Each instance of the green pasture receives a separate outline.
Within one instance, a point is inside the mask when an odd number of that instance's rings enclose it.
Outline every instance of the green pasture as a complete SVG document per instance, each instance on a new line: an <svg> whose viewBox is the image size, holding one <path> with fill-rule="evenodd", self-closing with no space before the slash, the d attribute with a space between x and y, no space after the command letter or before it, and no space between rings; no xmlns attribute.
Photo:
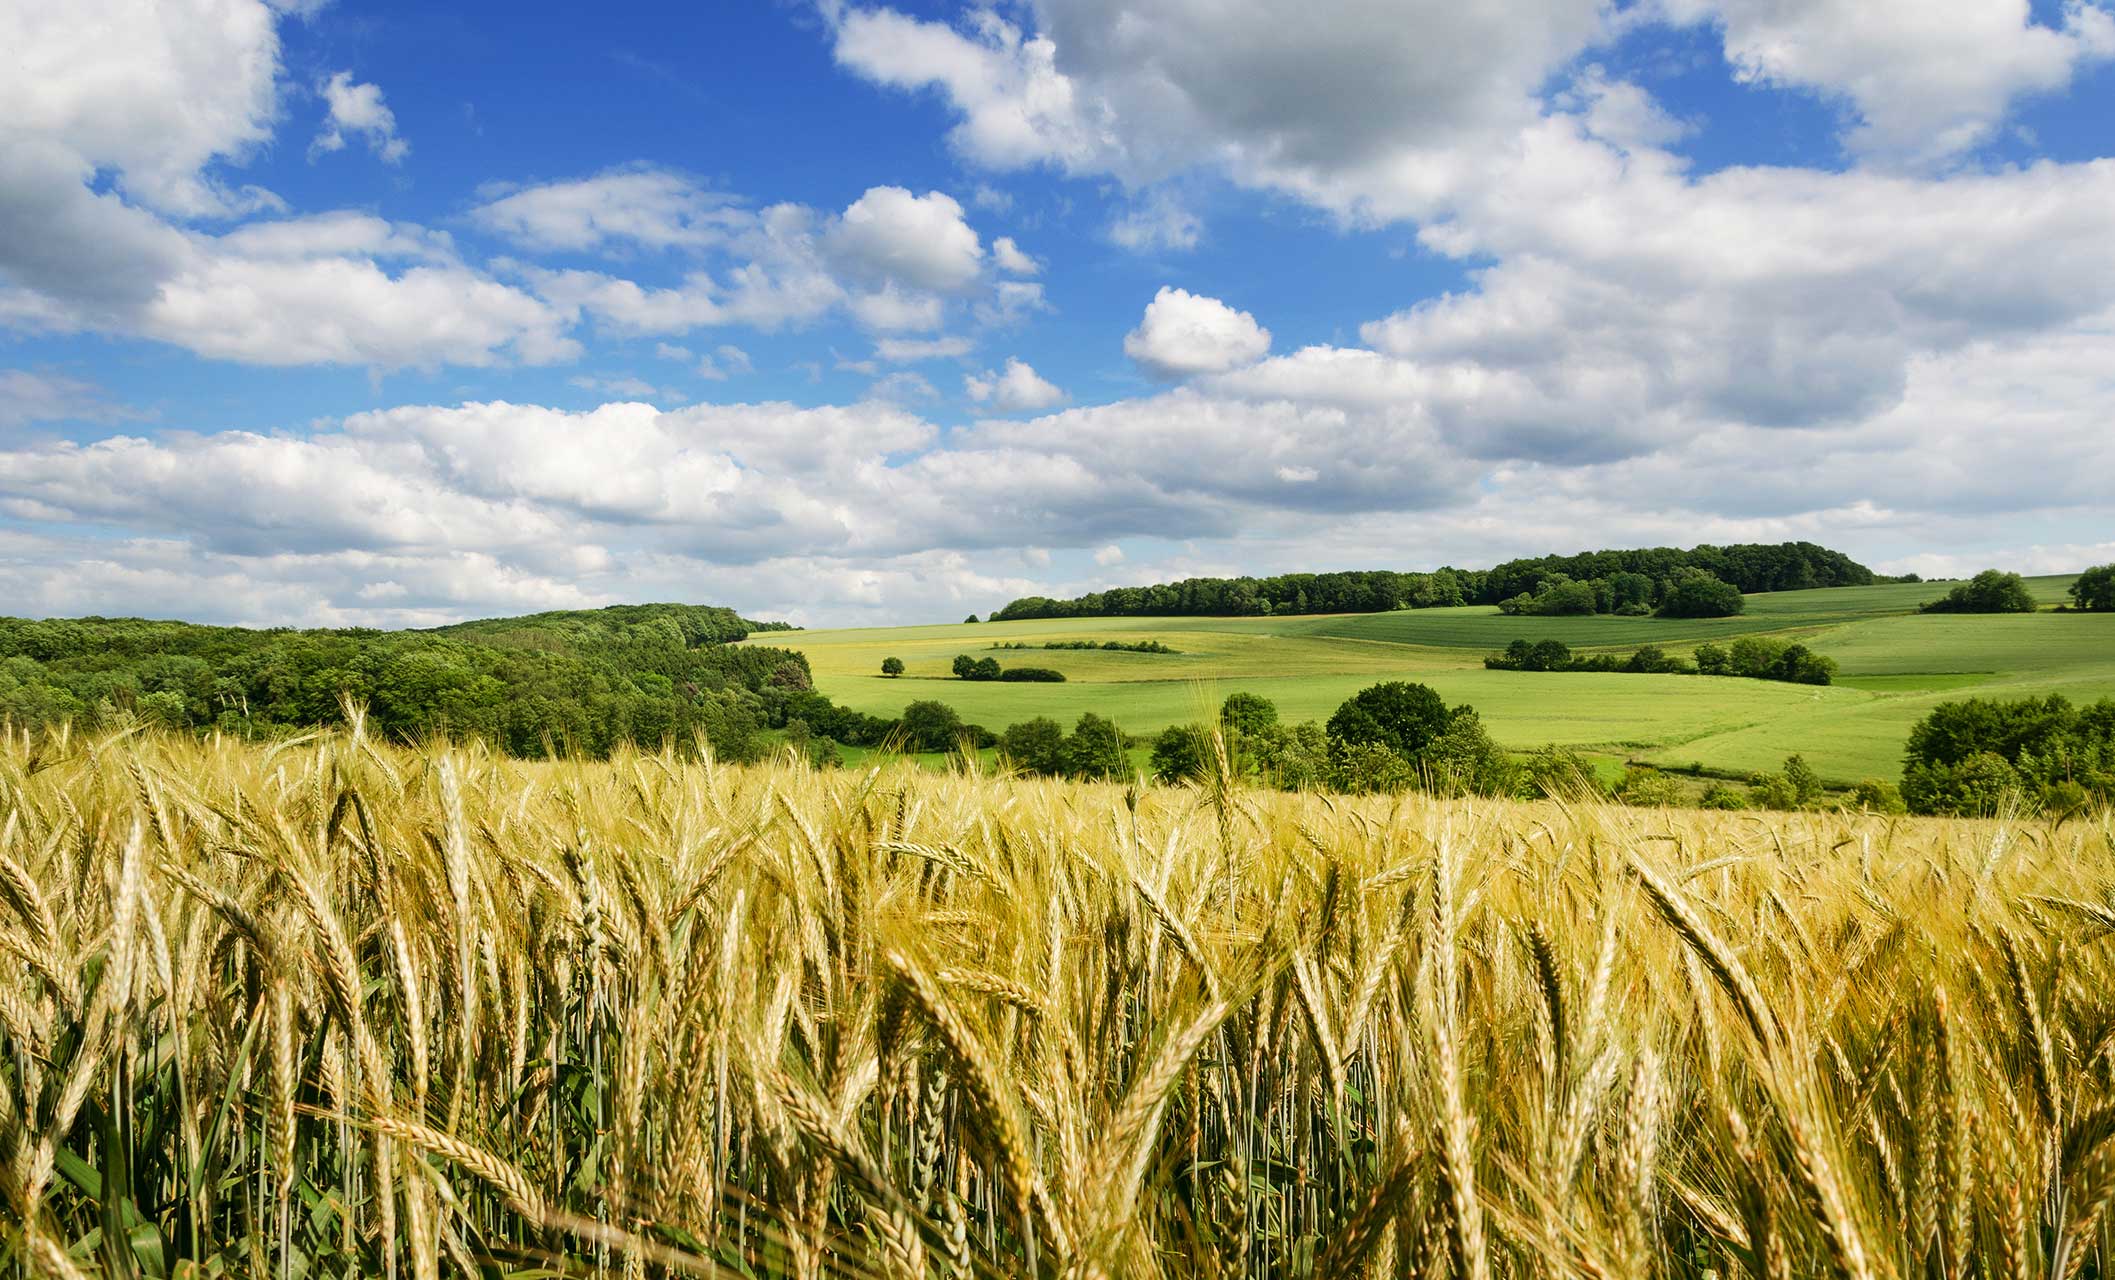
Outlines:
<svg viewBox="0 0 2115 1280"><path fill-rule="evenodd" d="M1907 729L1937 702L1967 696L2015 697L2060 692L2079 701L2115 695L2115 614L1917 615L1916 606L1945 592L1943 583L1755 594L1739 619L1509 618L1488 607L1297 617L1075 619L762 634L755 642L798 648L808 656L819 689L846 706L891 716L912 700L937 699L993 730L1040 715L1068 724L1090 710L1141 736L1196 717L1237 689L1271 698L1288 720L1324 719L1350 694L1379 680L1406 679L1431 684L1449 703L1472 703L1499 742L1522 751L1547 743L1670 766L1739 774L1772 767L1798 751L1832 783L1897 775ZM1577 649L1632 649L1649 642L1681 653L1702 642L1763 633L1794 638L1839 662L1839 683L1825 688L1726 678L1486 671L1481 659L1514 639L1558 638ZM965 682L949 674L959 653L1065 672L1066 684ZM1161 640L1179 654L989 648L994 642ZM2029 579L2044 604L2062 601L2069 577ZM904 677L882 677L878 667L891 655L906 662Z"/></svg>

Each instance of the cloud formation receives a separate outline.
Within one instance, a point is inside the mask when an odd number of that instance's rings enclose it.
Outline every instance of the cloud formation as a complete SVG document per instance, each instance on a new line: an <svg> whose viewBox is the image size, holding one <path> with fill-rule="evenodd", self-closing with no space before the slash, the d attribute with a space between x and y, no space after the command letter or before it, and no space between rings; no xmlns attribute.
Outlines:
<svg viewBox="0 0 2115 1280"><path fill-rule="evenodd" d="M939 21L857 1L825 9L837 63L872 84L939 104L970 202L882 171L801 202L758 200L644 161L455 193L422 224L351 209L295 213L243 173L292 121L281 90L294 83L277 25L294 6L253 0L87 0L55 7L0 0L0 45L24 74L0 78L0 329L54 342L74 332L146 339L218 362L425 370L576 364L532 385L612 398L577 412L460 372L374 412L239 432L194 412L190 431L151 429L66 360L9 359L0 395L0 593L37 612L157 611L255 621L403 622L658 595L720 599L816 621L951 616L1018 594L1196 573L1476 562L1582 544L1804 537L1840 542L1887 567L1974 566L1974 547L2011 547L2032 567L2102 545L2115 388L2115 161L1993 160L2018 107L2115 57L2115 15L2085 0L2032 9L2021 0L1490 0L1344 0L1288 22L1265 0L1039 0ZM1241 304L1164 286L1130 328L1095 300L1137 306L1136 257L1198 251L1195 282L1243 245L1228 207L1324 236L1375 231L1459 282L1317 317L1337 286L1242 290ZM1712 121L1669 107L1632 39L1715 43L1750 94L1804 94L1836 113L1838 153L1811 167L1701 159ZM437 144L410 155L380 89L341 71L320 82L323 152L360 144L412 177ZM860 379L833 403L786 403L772 377L811 362ZM1084 180L1010 194L1033 169ZM1161 386L1140 391L1117 352ZM723 402L682 403L704 381Z"/></svg>
<svg viewBox="0 0 2115 1280"><path fill-rule="evenodd" d="M995 373L989 370L980 375L966 375L964 381L965 392L972 401L1003 413L1034 412L1048 409L1064 402L1066 396L1062 390L1038 374L1030 365L1016 357L1008 357L1002 371Z"/></svg>
<svg viewBox="0 0 2115 1280"><path fill-rule="evenodd" d="M1192 294L1180 288L1163 286L1146 308L1140 324L1124 340L1124 352L1153 377L1170 380L1203 373L1219 373L1260 360L1270 347L1270 335L1248 312L1239 311L1214 298Z"/></svg>
<svg viewBox="0 0 2115 1280"><path fill-rule="evenodd" d="M386 164L399 165L409 152L409 145L398 135L394 112L385 104L380 86L353 81L350 71L339 71L320 84L317 90L326 102L327 114L324 126L311 144L310 156L343 150L348 134L362 138L374 154Z"/></svg>

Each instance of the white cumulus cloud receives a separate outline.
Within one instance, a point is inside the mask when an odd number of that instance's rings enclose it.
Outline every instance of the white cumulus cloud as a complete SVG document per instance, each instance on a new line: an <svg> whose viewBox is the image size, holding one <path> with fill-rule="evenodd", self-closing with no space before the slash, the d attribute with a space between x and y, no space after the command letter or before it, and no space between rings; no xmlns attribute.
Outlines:
<svg viewBox="0 0 2115 1280"><path fill-rule="evenodd" d="M1001 371L996 373L988 370L980 375L966 375L964 381L965 394L973 401L1006 413L1042 411L1063 403L1066 397L1062 390L1041 376L1027 363L1016 357L1009 357Z"/></svg>
<svg viewBox="0 0 2115 1280"><path fill-rule="evenodd" d="M978 279L983 266L983 251L978 235L965 221L961 205L945 193L930 192L921 197L900 186L873 187L846 208L826 238L828 250L852 273L872 280L898 282L921 290L959 291Z"/></svg>
<svg viewBox="0 0 2115 1280"><path fill-rule="evenodd" d="M1856 119L1847 139L1855 150L1885 160L1924 164L1947 159L1986 139L2021 96L2061 89L2082 69L2115 57L2115 13L2093 0L2064 0L2054 26L2035 22L2027 0L1663 0L1666 12L1677 21L1714 22L1722 31L1725 54L1740 76L1752 82L1808 89L1849 103Z"/></svg>
<svg viewBox="0 0 2115 1280"><path fill-rule="evenodd" d="M1270 335L1249 312L1236 310L1220 300L1164 285L1146 308L1141 323L1124 340L1124 351L1147 372L1157 378L1176 379L1198 374L1224 372L1259 360L1270 350Z"/></svg>
<svg viewBox="0 0 2115 1280"><path fill-rule="evenodd" d="M1031 276L1039 273L1042 267L1035 259L1020 248L1012 237L1000 236L993 241L993 260L1001 270L1010 274Z"/></svg>
<svg viewBox="0 0 2115 1280"><path fill-rule="evenodd" d="M380 86L354 81L350 71L339 71L317 86L328 108L325 123L311 144L310 156L343 150L348 135L360 136L377 157L387 164L399 164L409 152L409 144L398 135L394 112L385 104Z"/></svg>

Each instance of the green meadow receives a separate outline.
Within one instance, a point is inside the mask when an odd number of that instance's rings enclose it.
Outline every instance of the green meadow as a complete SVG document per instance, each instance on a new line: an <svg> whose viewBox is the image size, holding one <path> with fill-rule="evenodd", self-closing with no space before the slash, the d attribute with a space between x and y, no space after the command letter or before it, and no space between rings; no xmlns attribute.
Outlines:
<svg viewBox="0 0 2115 1280"><path fill-rule="evenodd" d="M1068 723L1090 710L1141 736L1196 717L1238 689L1273 699L1286 719L1324 719L1355 690L1384 679L1428 683L1449 702L1473 704L1498 742L1519 750L1555 742L1606 758L1739 775L1770 767L1798 751L1833 784L1899 774L1902 743L1911 725L1938 702L1966 696L2018 697L2060 692L2076 701L2115 695L2115 614L1918 615L1915 607L1946 589L1933 583L1753 594L1741 618L1686 620L1606 617L1520 618L1483 606L1374 614L1245 618L1108 618L768 633L756 641L804 651L820 692L863 712L892 716L912 700L935 699L993 730L1040 715ZM1838 683L1827 688L1701 676L1485 671L1481 659L1515 639L1558 639L1578 650L1628 650L1649 643L1677 652L1748 633L1795 638L1839 663ZM949 664L960 653L1064 672L1063 684L968 682L952 677ZM1179 654L1065 650L992 650L993 643L1160 640ZM2061 601L2070 577L2030 579L2045 606ZM880 675L886 657L903 659L903 677Z"/></svg>

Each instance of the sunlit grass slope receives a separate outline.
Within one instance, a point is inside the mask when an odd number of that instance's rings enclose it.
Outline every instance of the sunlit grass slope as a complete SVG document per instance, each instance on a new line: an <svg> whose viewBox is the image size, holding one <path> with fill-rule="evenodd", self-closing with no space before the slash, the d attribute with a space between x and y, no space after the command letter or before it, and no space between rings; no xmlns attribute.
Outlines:
<svg viewBox="0 0 2115 1280"><path fill-rule="evenodd" d="M1128 732L1144 735L1192 718L1218 697L1242 689L1272 698L1288 719L1326 718L1351 692L1382 679L1428 682L1451 702L1472 703L1499 742L1521 750L1552 742L1670 765L1741 773L1772 768L1797 751L1833 782L1897 776L1907 729L1936 702L1973 693L2016 697L2058 691L2079 700L2115 694L2115 616L2048 613L2000 616L1916 615L1916 606L1945 592L1938 584L1905 584L1753 595L1741 618L1700 620L1507 617L1488 607L1309 617L1080 619L771 634L768 641L805 651L823 692L862 711L891 716L913 699L938 698L992 730L1042 714L1069 724L1085 710L1112 717ZM1489 672L1481 659L1514 639L1560 639L1578 649L1628 650L1649 643L1684 653L1700 642L1761 633L1792 637L1839 661L1840 681L1830 688L1690 677ZM951 678L950 662L963 652L1064 671L1067 684L972 683ZM987 649L996 642L1159 639L1181 654ZM2030 579L2045 605L2063 600L2069 577ZM907 675L893 681L878 674L883 657L903 658Z"/></svg>
<svg viewBox="0 0 2115 1280"><path fill-rule="evenodd" d="M1860 1277L2108 1275L2115 1141L2108 1027L2115 1026L2115 859L2109 821L1967 823L1093 786L886 769L733 768L623 753L607 764L510 762L476 750L409 752L338 734L267 748L187 737L0 743L0 1267L31 1275L994 1277Z"/></svg>

